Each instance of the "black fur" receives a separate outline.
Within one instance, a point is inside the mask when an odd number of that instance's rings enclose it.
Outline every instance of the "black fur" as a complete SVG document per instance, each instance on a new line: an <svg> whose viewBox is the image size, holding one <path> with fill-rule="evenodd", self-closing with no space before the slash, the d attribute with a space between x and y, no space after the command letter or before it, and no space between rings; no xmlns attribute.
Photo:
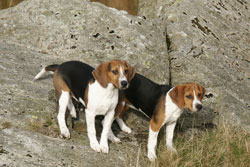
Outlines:
<svg viewBox="0 0 250 167"><path fill-rule="evenodd" d="M154 113L153 112L161 96L163 95L165 96L166 94L172 87L168 85L161 85L157 84L141 75L137 73L136 73L133 79L131 80L130 85L128 89L124 90L124 93L126 97L132 104L132 105L138 109L141 109L145 114L151 118Z"/></svg>
<svg viewBox="0 0 250 167"><path fill-rule="evenodd" d="M51 64L53 65L50 65L46 67L45 68L46 71L51 71L55 72L55 71L58 67L60 65L56 64Z"/></svg>
<svg viewBox="0 0 250 167"><path fill-rule="evenodd" d="M79 98L85 99L84 98L84 93L90 80L94 78L92 74L94 68L89 65L79 61L67 61L69 62L62 63L58 68L59 75L60 75L72 92L75 97L79 100Z"/></svg>

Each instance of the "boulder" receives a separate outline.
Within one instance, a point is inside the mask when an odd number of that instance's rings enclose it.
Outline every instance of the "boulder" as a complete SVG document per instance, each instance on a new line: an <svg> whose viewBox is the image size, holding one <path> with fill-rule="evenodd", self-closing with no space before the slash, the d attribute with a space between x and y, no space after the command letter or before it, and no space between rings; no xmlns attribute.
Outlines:
<svg viewBox="0 0 250 167"><path fill-rule="evenodd" d="M0 11L0 137L0 166L100 166L149 166L146 154L147 137L149 124L148 119L140 113L131 110L125 114L124 118L126 122L133 130L132 134L126 134L120 131L116 123L112 127L116 135L123 140L121 144L109 143L110 151L108 155L95 152L90 148L86 130L86 124L83 110L79 107L79 120L67 119L72 136L71 140L63 140L58 137L59 132L56 118L57 114L57 108L52 81L52 75L48 75L39 81L33 81L34 76L45 66L54 63L61 63L68 60L79 60L87 63L95 67L102 62L113 59L125 59L140 73L160 84L170 84L175 85L186 82L199 82L208 90L204 102L204 108L201 112L191 114L185 110L179 122L179 129L189 129L193 127L207 127L213 124L215 119L219 121L224 120L249 128L250 117L249 90L250 80L249 65L250 61L249 40L249 2L242 0L215 1L206 0L202 1L196 0L192 1L178 0L171 1L159 0L139 1L139 16L132 16L123 11L107 7L99 3L80 0L59 0L55 1L45 0L25 0L15 7L6 9ZM101 118L97 117L96 124L98 137L100 137L101 125Z"/></svg>
<svg viewBox="0 0 250 167"><path fill-rule="evenodd" d="M83 111L80 111L80 119L74 122L74 128L71 128L71 121L68 117L68 122L72 136L71 140L63 140L58 137L59 132L57 124L57 104L54 97L52 75L48 75L43 79L36 82L32 79L44 66L54 63L61 63L68 60L79 60L87 63L95 67L102 62L113 59L125 59L139 72L158 82L168 83L169 73L168 53L166 49L165 36L161 34L157 26L141 17L132 16L123 11L109 8L99 3L92 3L87 1L77 0L68 1L64 0L53 1L47 0L26 0L14 7L0 11L0 104L1 108L0 115L0 166L93 166L134 166L138 163L143 166L147 166L148 161L146 157L146 144L148 124L148 120L142 119L135 114L129 114L126 119L132 128L146 135L138 135L135 131L129 135L119 131L118 125L114 124L114 130L123 143L119 144L109 143L110 151L108 155L95 152L90 148L86 130L86 124ZM101 125L99 117L97 124L98 137L100 137ZM143 140L143 147L141 142Z"/></svg>
<svg viewBox="0 0 250 167"><path fill-rule="evenodd" d="M139 14L151 19L157 24L165 30L166 37L168 45L168 50L170 58L170 82L174 85L186 82L198 82L205 86L207 90L207 95L205 99L205 104L206 108L204 112L211 111L219 115L218 120L229 121L234 124L237 124L246 128L250 128L250 100L250 70L249 65L250 61L250 24L249 20L250 16L249 9L250 5L248 1L242 0L231 0L227 1L215 0L214 1L206 0L201 1L197 0L192 1L182 0L166 1L161 0L157 1L144 1L140 3L139 10Z"/></svg>

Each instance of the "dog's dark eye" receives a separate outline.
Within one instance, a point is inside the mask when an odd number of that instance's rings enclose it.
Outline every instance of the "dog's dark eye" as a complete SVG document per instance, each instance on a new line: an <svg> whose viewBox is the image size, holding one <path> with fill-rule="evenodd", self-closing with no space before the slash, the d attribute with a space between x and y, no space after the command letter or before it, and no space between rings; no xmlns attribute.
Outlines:
<svg viewBox="0 0 250 167"><path fill-rule="evenodd" d="M198 93L198 97L201 97L201 93Z"/></svg>
<svg viewBox="0 0 250 167"><path fill-rule="evenodd" d="M118 72L117 70L113 70L112 72L115 76L116 74L117 76Z"/></svg>
<svg viewBox="0 0 250 167"><path fill-rule="evenodd" d="M126 68L125 73L126 74L128 74L128 70Z"/></svg>
<svg viewBox="0 0 250 167"><path fill-rule="evenodd" d="M192 99L192 96L191 95L187 95L186 98L191 99Z"/></svg>

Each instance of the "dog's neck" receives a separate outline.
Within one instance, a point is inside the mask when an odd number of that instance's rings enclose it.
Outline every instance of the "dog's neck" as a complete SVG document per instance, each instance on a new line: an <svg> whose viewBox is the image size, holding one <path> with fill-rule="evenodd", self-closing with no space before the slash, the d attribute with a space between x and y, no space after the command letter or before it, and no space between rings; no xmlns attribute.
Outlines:
<svg viewBox="0 0 250 167"><path fill-rule="evenodd" d="M103 86L96 80L92 85L95 87L95 91L99 93L98 94L104 97L105 98L114 96L114 94L118 93L118 88L115 88L113 84L112 83L108 83L107 87L103 88L105 87L101 87Z"/></svg>

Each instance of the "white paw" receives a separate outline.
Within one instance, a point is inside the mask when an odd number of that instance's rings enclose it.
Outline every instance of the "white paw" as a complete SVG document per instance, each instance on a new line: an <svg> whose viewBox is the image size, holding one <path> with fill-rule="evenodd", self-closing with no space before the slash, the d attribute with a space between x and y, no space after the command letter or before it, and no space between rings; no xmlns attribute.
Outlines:
<svg viewBox="0 0 250 167"><path fill-rule="evenodd" d="M63 138L70 139L70 133L67 127L63 127L65 128L61 128L61 131L60 138Z"/></svg>
<svg viewBox="0 0 250 167"><path fill-rule="evenodd" d="M75 108L73 108L70 112L71 117L76 118L77 118L77 116Z"/></svg>
<svg viewBox="0 0 250 167"><path fill-rule="evenodd" d="M121 142L120 139L115 136L113 135L115 134L109 134L108 139L113 143L120 143Z"/></svg>
<svg viewBox="0 0 250 167"><path fill-rule="evenodd" d="M90 145L93 150L97 152L100 152L101 150L100 145L96 142L90 142Z"/></svg>
<svg viewBox="0 0 250 167"><path fill-rule="evenodd" d="M108 153L109 151L109 149L108 145L104 144L100 144L100 149L102 153Z"/></svg>
<svg viewBox="0 0 250 167"><path fill-rule="evenodd" d="M147 154L149 160L152 161L153 161L157 158L155 152L148 152L148 156Z"/></svg>
<svg viewBox="0 0 250 167"><path fill-rule="evenodd" d="M121 143L121 140L119 138L115 137L111 140L113 143Z"/></svg>
<svg viewBox="0 0 250 167"><path fill-rule="evenodd" d="M130 134L132 131L129 127L125 126L122 128L122 132L123 131Z"/></svg>

